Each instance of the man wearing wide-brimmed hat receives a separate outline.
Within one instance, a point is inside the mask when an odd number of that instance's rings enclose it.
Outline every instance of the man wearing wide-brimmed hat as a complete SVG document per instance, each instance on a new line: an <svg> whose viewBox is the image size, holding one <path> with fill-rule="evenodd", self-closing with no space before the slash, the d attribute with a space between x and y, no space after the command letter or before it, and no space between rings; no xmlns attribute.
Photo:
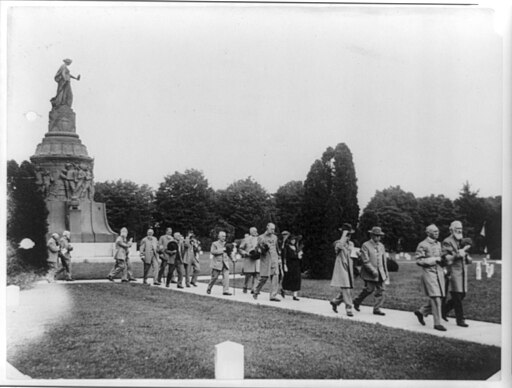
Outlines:
<svg viewBox="0 0 512 388"><path fill-rule="evenodd" d="M331 283L331 287L340 287L340 292L330 303L334 312L338 312L337 308L343 301L345 304L346 312L347 316L351 317L353 316L352 307L353 305L351 291L354 285L353 260L351 256L351 252L354 248L354 244L350 241L351 235L354 231L350 223L344 223L340 229L341 233L341 238L333 243L336 254L336 258Z"/></svg>
<svg viewBox="0 0 512 388"><path fill-rule="evenodd" d="M365 287L359 295L354 301L354 308L359 312L359 306L366 297L374 292L375 301L373 309L373 314L378 315L386 315L381 310L384 300L384 292L385 288L384 283L389 277L385 258L386 256L385 247L380 241L384 234L379 226L374 226L369 232L371 238L362 245L361 250L363 265L361 272L361 277L365 282Z"/></svg>

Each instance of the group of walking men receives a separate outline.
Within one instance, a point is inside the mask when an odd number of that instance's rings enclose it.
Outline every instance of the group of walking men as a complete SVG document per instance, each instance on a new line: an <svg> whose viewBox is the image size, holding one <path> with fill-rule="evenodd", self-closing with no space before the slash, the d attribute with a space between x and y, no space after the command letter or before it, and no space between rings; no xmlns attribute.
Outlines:
<svg viewBox="0 0 512 388"><path fill-rule="evenodd" d="M281 240L276 236L274 223L268 223L264 233L259 236L256 228L252 227L239 246L226 242L226 231L218 232L218 240L212 243L210 251L211 279L205 291L209 294L222 273L223 295L231 295L229 288L230 261L234 263L239 259L244 259L243 270L245 277L243 292L247 293L249 289L256 300L264 285L270 280L270 301L279 302L278 292L284 297L284 289L293 291L293 299L298 300L297 293L300 288L302 249L296 238L283 231ZM426 227L427 238L420 242L416 250L416 264L422 268L421 286L429 301L414 312L420 324L425 325L424 318L432 314L435 330L446 331L440 320L448 321L447 315L453 308L458 326L469 327L465 321L462 302L467 292L467 267L472 261L468 254L472 240L463 238L463 229L461 221L453 221L450 226L450 234L441 244L438 240L440 230L433 224ZM335 313L340 303L345 303L347 317L354 317L353 309L360 312L360 305L367 296L374 294L373 315L385 315L381 308L384 302L386 285L389 281L386 250L380 239L385 235L378 225L369 230L370 237L357 253L350 236L355 232L350 224L346 223L340 228L341 238L333 243L336 256L331 285L340 289L339 293L330 303ZM151 268L153 273L153 285L161 285L167 269L166 287L175 282L178 288L183 288L183 278L187 287L196 286L200 268L199 256L201 252L200 243L190 230L185 237L178 233L173 233L170 226L158 240L150 228L140 244L140 256L144 264L143 283L148 284L148 278ZM50 282L54 282L57 275L64 273L66 280L72 281L70 231L64 231L61 238L58 233L53 233L47 243L49 271L46 278ZM114 258L116 263L106 278L112 282L117 275L122 274L122 282L135 281L131 267L129 251L134 239L128 239L128 229L122 228L115 243ZM354 268L360 264L360 275L365 284L361 293L353 300L351 291L354 287ZM57 268L60 257L62 266ZM447 300L448 290L452 298ZM178 280L173 277L176 271Z"/></svg>
<svg viewBox="0 0 512 388"><path fill-rule="evenodd" d="M177 283L177 288L184 288L183 279L186 287L197 286L197 278L200 271L199 256L201 251L200 244L193 232L189 231L185 237L177 232L173 234L172 228L168 227L164 235L157 239L154 235L153 229L148 229L147 234L142 240L139 247L140 258L143 262L143 284L148 284L148 277L152 269L153 285L159 286L167 271L165 287L169 287L171 283ZM116 240L114 253L115 265L106 278L112 282L117 275L122 274L122 282L135 281L131 267L129 251L134 239L127 240L128 232L127 228L122 228L119 236ZM173 274L177 272L177 280Z"/></svg>
<svg viewBox="0 0 512 388"><path fill-rule="evenodd" d="M217 241L213 242L210 250L212 274L206 291L209 295L220 274L223 274L223 295L231 295L229 288L229 261L235 262L243 258L243 272L245 276L243 292L247 293L250 288L253 299L257 299L267 281L270 281L270 291L269 295L270 301L280 302L279 293L284 299L286 290L293 292L293 300L299 301L298 292L300 288L300 263L302 252L298 237L291 235L288 231L283 231L279 240L275 232L275 224L268 222L265 232L259 236L256 227L251 227L247 236L243 239L238 247L234 244L226 243L226 231L219 232Z"/></svg>
<svg viewBox="0 0 512 388"><path fill-rule="evenodd" d="M441 319L448 321L447 315L453 309L455 313L457 325L461 327L469 327L465 321L462 303L467 291L467 270L466 265L472 263L468 253L471 243L470 239L463 239L463 229L461 221L453 221L450 226L450 236L444 239L442 244L438 241L439 235L439 229L433 224L426 228L427 237L419 243L415 253L416 264L422 268L421 283L425 295L429 297L429 301L414 312L420 324L425 325L425 317L432 313L435 330L446 331L446 327L441 324ZM343 224L340 229L342 237L334 243L336 259L331 282L331 286L340 288L340 292L330 303L334 312L338 312L337 308L341 303L345 303L347 317L355 316L351 307L360 312L360 305L367 296L374 293L375 301L373 308L373 315L386 315L381 309L384 301L385 284L389 284L389 275L387 265L387 254L384 246L380 241L384 234L381 228L376 226L369 231L370 239L363 244L358 254L355 252L354 245L350 240L353 230L351 224ZM351 291L354 286L354 261L361 266L360 273L365 285L361 293L353 301ZM447 300L448 290L451 295L451 299Z"/></svg>

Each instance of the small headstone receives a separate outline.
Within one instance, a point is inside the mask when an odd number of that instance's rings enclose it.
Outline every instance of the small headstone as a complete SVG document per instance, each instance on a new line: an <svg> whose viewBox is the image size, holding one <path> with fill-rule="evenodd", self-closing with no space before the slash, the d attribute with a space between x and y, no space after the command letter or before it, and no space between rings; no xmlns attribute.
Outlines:
<svg viewBox="0 0 512 388"><path fill-rule="evenodd" d="M20 290L19 286L14 285L11 285L7 286L6 300L7 306L17 306L19 305L20 295Z"/></svg>
<svg viewBox="0 0 512 388"><path fill-rule="evenodd" d="M237 379L239 380L244 379L244 349L243 345L229 341L225 341L225 342L215 345L215 379L228 380Z"/></svg>

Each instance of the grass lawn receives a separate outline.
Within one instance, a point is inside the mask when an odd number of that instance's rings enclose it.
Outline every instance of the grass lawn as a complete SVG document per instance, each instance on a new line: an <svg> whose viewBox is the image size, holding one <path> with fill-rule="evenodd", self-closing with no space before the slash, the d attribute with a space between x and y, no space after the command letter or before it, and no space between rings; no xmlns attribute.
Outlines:
<svg viewBox="0 0 512 388"><path fill-rule="evenodd" d="M22 348L15 354L8 354L7 358L17 369L33 378L101 379L130 378L153 379L214 379L214 345L227 340L243 343L245 352L245 378L250 379L374 379L480 380L488 378L500 369L500 348L404 331L381 326L277 309L272 307L250 305L133 284L66 284L72 303L70 316L57 324L38 342Z"/></svg>
<svg viewBox="0 0 512 388"><path fill-rule="evenodd" d="M482 280L476 280L475 272L476 264L468 266L469 277L468 282L468 292L463 303L466 319L478 320L497 323L501 323L501 265L495 264L495 273L492 278L487 279L484 271ZM391 283L386 290L386 299L384 303L384 308L412 311L416 310L427 300L420 288L421 268L412 261L400 261L399 271L390 273ZM321 299L332 299L338 290L330 286L330 280L319 280L303 279L300 295L305 297ZM362 290L364 283L361 279L357 278L353 292L353 297L357 296ZM372 305L374 300L372 295L364 300L363 305ZM236 279L235 286L243 288L243 279ZM264 292L269 290L269 281L263 288ZM454 317L453 310L450 316Z"/></svg>

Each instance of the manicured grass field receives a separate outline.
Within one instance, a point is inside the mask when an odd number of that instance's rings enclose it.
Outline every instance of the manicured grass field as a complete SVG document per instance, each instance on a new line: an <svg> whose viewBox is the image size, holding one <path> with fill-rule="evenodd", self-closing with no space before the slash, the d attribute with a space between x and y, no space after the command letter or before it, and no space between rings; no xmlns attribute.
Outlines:
<svg viewBox="0 0 512 388"><path fill-rule="evenodd" d="M466 318L471 319L497 323L501 323L501 265L495 264L495 273L492 278L487 279L484 271L481 280L476 280L475 272L476 264L471 264L468 268L468 292L463 302ZM419 308L427 299L420 288L421 269L412 261L400 261L399 271L390 273L391 283L387 288L385 294L384 308L413 311ZM330 280L317 280L303 279L300 295L305 297L321 299L332 299L338 290L330 286ZM365 283L361 279L357 278L352 294L354 298L360 293ZM363 305L372 305L374 300L372 295L364 300ZM243 288L243 279L237 279L235 283L237 287ZM267 282L262 291L268 291L269 287ZM451 316L455 317L452 311Z"/></svg>
<svg viewBox="0 0 512 388"><path fill-rule="evenodd" d="M467 267L469 272L468 283L468 292L463 303L467 320L471 319L497 323L501 323L501 265L495 264L495 273L492 278L487 279L484 271L481 281L476 281L475 270L476 266L473 264ZM409 311L413 311L426 302L426 298L420 288L421 268L416 265L414 261L399 261L399 271L391 273L391 284L387 287L384 308L388 308ZM104 279L115 263L72 263L73 278L78 279ZM330 286L330 280L319 280L303 279L300 295L306 297L322 299L329 299L333 297L337 290ZM200 257L201 269L201 275L210 275L209 253L205 253ZM142 261L132 260L134 275L139 278L143 276ZM357 277L353 291L353 297L357 296L364 286L364 282ZM364 301L362 305L371 305L374 297L370 296ZM243 280L239 279L234 283L238 288L243 288ZM243 269L240 261L236 266L236 273L240 273ZM268 284L262 290L268 292Z"/></svg>
<svg viewBox="0 0 512 388"><path fill-rule="evenodd" d="M488 378L500 369L500 348L493 347L368 324L222 300L134 284L69 284L64 285L71 298L71 315L57 324L38 342L22 348L15 354L7 354L8 361L22 372L34 378L47 379L133 379L214 379L214 345L229 340L243 344L245 352L245 378L250 379L386 379L480 380Z"/></svg>

